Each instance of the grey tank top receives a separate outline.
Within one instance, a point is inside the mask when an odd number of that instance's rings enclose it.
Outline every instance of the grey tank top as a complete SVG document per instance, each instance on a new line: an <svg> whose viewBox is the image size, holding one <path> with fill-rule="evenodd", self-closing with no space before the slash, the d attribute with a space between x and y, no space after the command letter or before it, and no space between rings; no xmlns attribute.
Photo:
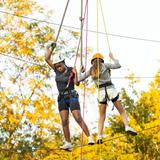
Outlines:
<svg viewBox="0 0 160 160"><path fill-rule="evenodd" d="M74 88L74 76L72 77L69 85L68 88L66 88L68 81L70 75L72 71L72 67L65 67L67 68L67 72L65 73L60 73L59 71L55 70L56 77L55 78L56 83L58 91L61 92L63 92L67 90L73 90Z"/></svg>

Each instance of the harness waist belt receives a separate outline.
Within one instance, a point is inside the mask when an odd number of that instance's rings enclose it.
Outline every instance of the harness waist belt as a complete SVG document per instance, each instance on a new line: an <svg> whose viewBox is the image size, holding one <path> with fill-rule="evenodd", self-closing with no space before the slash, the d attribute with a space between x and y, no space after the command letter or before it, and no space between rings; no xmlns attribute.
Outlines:
<svg viewBox="0 0 160 160"><path fill-rule="evenodd" d="M76 92L76 90L67 90L63 92L58 93L61 95L66 95L71 94Z"/></svg>
<svg viewBox="0 0 160 160"><path fill-rule="evenodd" d="M110 81L103 84L101 84L100 83L99 88L110 86L114 84Z"/></svg>

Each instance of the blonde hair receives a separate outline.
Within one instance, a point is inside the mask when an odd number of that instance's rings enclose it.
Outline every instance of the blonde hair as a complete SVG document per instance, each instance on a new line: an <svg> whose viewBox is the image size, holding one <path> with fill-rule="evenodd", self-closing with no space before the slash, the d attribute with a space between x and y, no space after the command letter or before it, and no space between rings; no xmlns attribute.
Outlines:
<svg viewBox="0 0 160 160"><path fill-rule="evenodd" d="M100 76L102 72L103 68L103 66L104 64L97 61L97 63L94 63L91 68L90 73L91 77L94 79L98 79Z"/></svg>

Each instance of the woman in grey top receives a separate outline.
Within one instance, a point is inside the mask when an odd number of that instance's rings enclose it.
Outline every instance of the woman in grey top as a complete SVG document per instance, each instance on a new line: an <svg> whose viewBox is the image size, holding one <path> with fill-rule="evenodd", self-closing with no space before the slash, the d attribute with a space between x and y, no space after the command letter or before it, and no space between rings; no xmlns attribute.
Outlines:
<svg viewBox="0 0 160 160"><path fill-rule="evenodd" d="M105 116L106 118L106 113L107 101L112 101L114 105L117 109L121 116L124 124L125 126L125 131L133 135L137 135L136 131L132 128L130 127L128 123L127 116L119 98L119 94L116 90L111 80L110 73L110 69L117 69L121 67L118 60L114 58L113 54L111 53L110 52L109 57L113 60L114 64L104 63L104 58L102 54L98 53L97 53L95 54L94 54L91 60L91 64L92 64L91 68L85 73L87 74L79 74L78 82L80 82L89 77L90 75L91 77L99 91L98 92L98 101L100 106L99 109L100 114L99 121L99 130L97 143L100 144L102 144L102 134L104 126Z"/></svg>

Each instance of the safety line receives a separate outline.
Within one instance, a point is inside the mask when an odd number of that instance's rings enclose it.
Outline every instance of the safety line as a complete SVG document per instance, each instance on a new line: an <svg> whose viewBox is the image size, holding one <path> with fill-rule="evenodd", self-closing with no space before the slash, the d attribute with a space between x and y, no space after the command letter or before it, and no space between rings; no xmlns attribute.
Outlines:
<svg viewBox="0 0 160 160"><path fill-rule="evenodd" d="M149 39L136 37L128 36L117 34L108 33L108 35L121 38L133 39L134 40L146 41L156 43L160 43L160 40ZM44 20L36 19L37 18L32 18L25 16L21 16L15 15L15 14L0 10L0 13L7 14L14 16L23 18L36 21L39 22L41 22L51 24L58 26L60 25L60 24ZM80 28L67 25L61 25L65 28L68 28L73 29L80 30ZM89 32L93 33L97 33L96 31L92 30L87 30ZM105 35L106 33L98 31L99 34ZM83 29L84 30L85 32L85 29Z"/></svg>
<svg viewBox="0 0 160 160"><path fill-rule="evenodd" d="M107 139L103 141L102 145L107 144L104 142L112 141L116 139L119 139L126 136L127 135L129 134L125 133L124 135L111 138ZM156 128L160 127L160 125L156 125L145 129L143 129L139 131L136 132L138 133L145 132L145 131ZM93 147L94 145L89 145L87 144L82 146L84 147L88 146L89 147ZM79 146L74 146L76 147L72 147L72 149L76 149L81 147ZM53 151L58 150L62 150L58 148L54 148L56 149L50 149ZM99 145L100 144L95 144L95 145ZM134 137L136 137L135 135ZM137 136L138 136L138 135L137 134Z"/></svg>
<svg viewBox="0 0 160 160"><path fill-rule="evenodd" d="M28 61L25 60L21 58L16 57L9 55L1 53L0 54L0 55L14 59L24 62L29 64L36 65L42 67L46 67L44 63L44 65L40 65L40 64Z"/></svg>
<svg viewBox="0 0 160 160"><path fill-rule="evenodd" d="M82 68L83 65L82 53L83 51L83 19L84 21L83 16L83 0L81 0L81 10L80 25L80 43L81 41L80 45L81 43L80 48L80 62ZM83 131L82 129L81 142L81 146L80 159L82 160L83 156L83 140L84 136ZM82 117L84 121L84 111L85 99L85 95L83 96L84 97L83 100L83 114ZM85 88L84 86L84 90L85 91ZM86 93L84 92L84 94ZM83 123L82 124L83 126Z"/></svg>
<svg viewBox="0 0 160 160"><path fill-rule="evenodd" d="M102 145L107 144L104 142L112 141L116 139L119 139L126 136L127 135L129 134L124 134L124 135L111 138L107 139L103 141ZM145 131L159 127L160 127L160 125L156 125L145 129L143 129L139 131L136 132L138 133L145 132ZM53 151L61 151L63 150L59 148L56 148L52 149L49 150ZM86 146L90 147L93 147L94 145L90 145L86 144L87 145L83 145L83 147L88 147ZM82 147L80 146L74 146L76 147L72 147L72 149L76 149ZM4 151L2 150L9 151L6 149L0 149L0 151ZM94 144L96 145L100 145L98 144ZM14 152L16 151L15 149Z"/></svg>
<svg viewBox="0 0 160 160"><path fill-rule="evenodd" d="M112 79L128 79L126 78L130 79L128 78L141 79L151 79L156 77L160 77L160 76L138 76L134 77L130 76L125 76L123 77L112 77ZM45 67L46 69L45 63L44 65L40 65L40 64L28 61L24 60L20 58L8 55L1 53L0 54L0 55L11 58L17 60L30 64L35 65L42 67Z"/></svg>

